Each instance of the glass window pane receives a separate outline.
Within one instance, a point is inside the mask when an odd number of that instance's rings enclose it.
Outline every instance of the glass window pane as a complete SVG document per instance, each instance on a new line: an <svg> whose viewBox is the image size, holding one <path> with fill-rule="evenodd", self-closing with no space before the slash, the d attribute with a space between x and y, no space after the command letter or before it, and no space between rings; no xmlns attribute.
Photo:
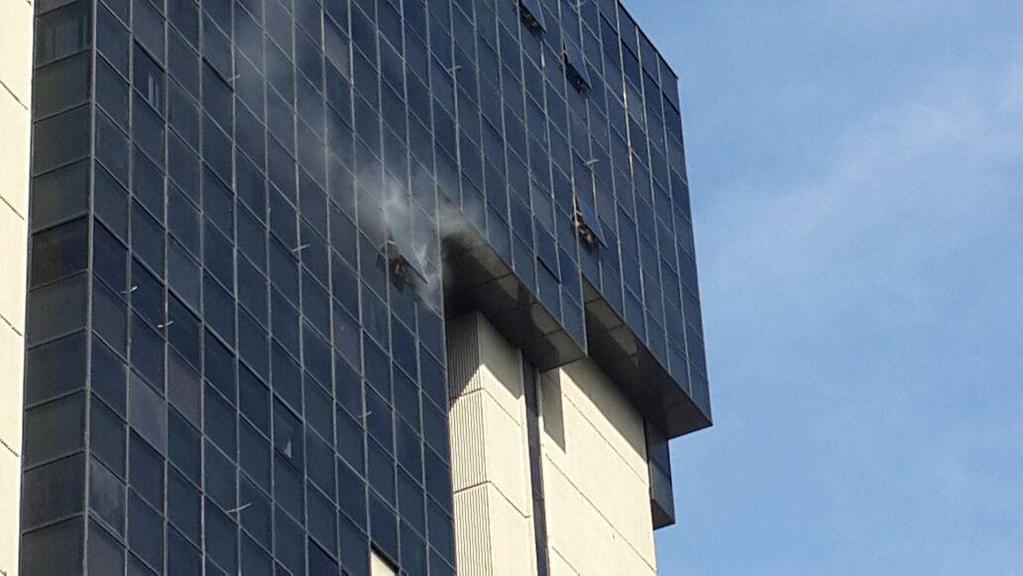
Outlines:
<svg viewBox="0 0 1023 576"><path fill-rule="evenodd" d="M132 13L132 28L136 38L156 59L161 60L164 52L164 23L163 18L151 4L144 2L134 1Z"/></svg>
<svg viewBox="0 0 1023 576"><path fill-rule="evenodd" d="M97 521L91 519L89 531L88 554L88 570L90 574L122 574L124 570L124 547L110 535L105 529L101 528Z"/></svg>
<svg viewBox="0 0 1023 576"><path fill-rule="evenodd" d="M173 528L169 528L167 532L167 573L182 576L200 576L202 571L201 553L187 541L183 535Z"/></svg>
<svg viewBox="0 0 1023 576"><path fill-rule="evenodd" d="M97 223L94 227L93 240L93 265L95 275L103 280L116 292L124 292L126 288L127 274L127 248L104 226Z"/></svg>
<svg viewBox="0 0 1023 576"><path fill-rule="evenodd" d="M163 171L162 153L156 163L152 160L138 147L133 147L132 179L132 191L135 197L160 223L164 223L165 185L165 177Z"/></svg>
<svg viewBox="0 0 1023 576"><path fill-rule="evenodd" d="M111 121L105 113L97 113L96 118L96 157L115 179L124 186L128 186L129 153L129 144L127 135Z"/></svg>
<svg viewBox="0 0 1023 576"><path fill-rule="evenodd" d="M89 152L90 121L89 106L83 106L40 121L35 123L33 134L33 169L35 174L43 173L75 160L85 157Z"/></svg>
<svg viewBox="0 0 1023 576"><path fill-rule="evenodd" d="M193 366L201 366L202 334L201 321L189 310L181 300L171 295L168 300L167 322L164 326L170 343L176 351L181 353Z"/></svg>
<svg viewBox="0 0 1023 576"><path fill-rule="evenodd" d="M95 196L95 203L94 208L96 216L108 226L120 238L125 242L128 237L128 206L127 193L102 166L96 165L94 190Z"/></svg>
<svg viewBox="0 0 1023 576"><path fill-rule="evenodd" d="M87 45L90 37L89 14L90 5L86 2L79 2L39 16L36 21L36 36L35 45L36 55L35 62L37 66L62 58L84 49Z"/></svg>
<svg viewBox="0 0 1023 576"><path fill-rule="evenodd" d="M155 388L162 388L165 381L165 342L160 334L146 325L137 314L131 314L131 365L143 378Z"/></svg>
<svg viewBox="0 0 1023 576"><path fill-rule="evenodd" d="M25 411L24 430L23 463L26 467L64 455L81 449L84 444L84 393L77 394L31 408Z"/></svg>
<svg viewBox="0 0 1023 576"><path fill-rule="evenodd" d="M26 357L26 369L25 404L31 405L63 394L75 389L84 387L86 371L86 349L85 332L80 332L29 350Z"/></svg>
<svg viewBox="0 0 1023 576"><path fill-rule="evenodd" d="M242 414L253 424L264 433L269 434L270 393L266 386L248 370L243 368L239 374L239 404Z"/></svg>
<svg viewBox="0 0 1023 576"><path fill-rule="evenodd" d="M164 288L160 281L152 274L137 260L133 259L131 269L132 274L130 291L132 309L152 328L161 329L164 321Z"/></svg>
<svg viewBox="0 0 1023 576"><path fill-rule="evenodd" d="M88 209L89 169L89 161L82 161L32 179L31 223L34 229L40 229L82 213Z"/></svg>
<svg viewBox="0 0 1023 576"><path fill-rule="evenodd" d="M142 99L156 111L162 115L164 110L165 96L164 82L165 83L163 70L137 43L134 50L133 69L133 84L136 90L142 95Z"/></svg>
<svg viewBox="0 0 1023 576"><path fill-rule="evenodd" d="M133 202L131 223L132 233L132 251L153 270L164 270L164 231L161 225L137 202Z"/></svg>
<svg viewBox="0 0 1023 576"><path fill-rule="evenodd" d="M84 547L83 517L76 517L45 528L23 534L21 542L21 570L23 574L57 575L81 573L82 556ZM61 554L54 554L53 550L60 550Z"/></svg>
<svg viewBox="0 0 1023 576"><path fill-rule="evenodd" d="M129 443L129 478L132 489L143 497L153 506L162 510L164 502L164 461L161 455L157 452L137 434L131 432Z"/></svg>
<svg viewBox="0 0 1023 576"><path fill-rule="evenodd" d="M92 342L91 384L93 392L97 394L123 418L126 414L126 366L123 360L98 337L94 335Z"/></svg>
<svg viewBox="0 0 1023 576"><path fill-rule="evenodd" d="M109 470L95 459L90 459L90 507L108 526L114 529L116 533L123 534L124 528L125 494L124 484Z"/></svg>
<svg viewBox="0 0 1023 576"><path fill-rule="evenodd" d="M142 499L132 493L129 503L129 546L132 552L136 554L153 568L161 567L163 558L163 533L162 520L158 512L145 503Z"/></svg>
<svg viewBox="0 0 1023 576"><path fill-rule="evenodd" d="M121 477L125 477L126 445L126 426L124 421L102 402L98 401L94 398L90 405L91 418L90 423L90 445L92 454L102 462L116 474Z"/></svg>
<svg viewBox="0 0 1023 576"><path fill-rule="evenodd" d="M231 510L237 507L236 501L237 497L236 492L237 481L236 476L237 469L233 462L212 444L207 442L204 450L205 460L205 491L208 496L225 510Z"/></svg>
<svg viewBox="0 0 1023 576"><path fill-rule="evenodd" d="M172 410L169 415L168 422L168 453L170 462L186 476L196 484L200 483L201 457L201 444L199 432L191 426L176 411Z"/></svg>
<svg viewBox="0 0 1023 576"><path fill-rule="evenodd" d="M271 483L270 442L243 419L240 424L239 440L240 444L239 457L242 469L265 491L271 491Z"/></svg>
<svg viewBox="0 0 1023 576"><path fill-rule="evenodd" d="M201 426L200 413L201 396L200 389L200 378L198 373L181 355L172 351L168 356L167 395L170 403L175 408L193 425L197 427Z"/></svg>
<svg viewBox="0 0 1023 576"><path fill-rule="evenodd" d="M299 469L302 469L304 460L303 455L303 439L301 422L282 403L275 401L274 406L274 447L290 462Z"/></svg>
<svg viewBox="0 0 1023 576"><path fill-rule="evenodd" d="M104 58L96 58L96 78L95 85L97 102L102 109L113 118L123 130L128 130L129 96L129 84Z"/></svg>
<svg viewBox="0 0 1023 576"><path fill-rule="evenodd" d="M84 508L84 486L85 462L83 454L79 453L70 457L49 463L24 473L23 478L22 510L21 527L25 530L80 511ZM60 549L68 552L67 548L59 546L46 551L36 550L35 555L50 556L53 549ZM22 545L28 548L28 535L26 535ZM29 550L23 548L23 552L28 554ZM22 568L27 568L23 563Z"/></svg>
<svg viewBox="0 0 1023 576"><path fill-rule="evenodd" d="M268 549L272 549L271 532L272 532L271 503L268 497L252 482L242 474L240 481L239 506L246 506L240 513L241 523L246 532Z"/></svg>
<svg viewBox="0 0 1023 576"><path fill-rule="evenodd" d="M205 520L204 524L206 548L207 553L211 559L231 574L237 573L237 526L234 521L221 511L211 501L205 500Z"/></svg>
<svg viewBox="0 0 1023 576"><path fill-rule="evenodd" d="M93 285L93 328L102 339L119 353L123 355L127 353L126 345L127 339L127 305L121 298L100 282Z"/></svg>
<svg viewBox="0 0 1023 576"><path fill-rule="evenodd" d="M129 421L133 429L161 452L165 452L167 445L167 420L166 403L162 397L134 373L130 379L130 416Z"/></svg>
<svg viewBox="0 0 1023 576"><path fill-rule="evenodd" d="M201 265L190 256L182 245L172 239L169 243L168 250L168 283L170 288L194 309L201 310Z"/></svg>
<svg viewBox="0 0 1023 576"><path fill-rule="evenodd" d="M204 398L205 406L205 433L215 444L228 454L234 455L236 451L236 422L234 408L218 393L214 391L211 387L207 386Z"/></svg>

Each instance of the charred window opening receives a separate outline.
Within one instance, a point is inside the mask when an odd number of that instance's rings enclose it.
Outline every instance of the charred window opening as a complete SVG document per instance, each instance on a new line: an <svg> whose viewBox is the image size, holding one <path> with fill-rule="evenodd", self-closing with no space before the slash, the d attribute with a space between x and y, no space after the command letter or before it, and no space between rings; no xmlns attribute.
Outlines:
<svg viewBox="0 0 1023 576"><path fill-rule="evenodd" d="M575 225L577 233L590 250L594 250L607 246L601 224L591 203L578 194L575 198Z"/></svg>
<svg viewBox="0 0 1023 576"><path fill-rule="evenodd" d="M541 6L539 0L520 0L519 4L521 15L523 20L530 28L535 33L542 33L546 28L546 24Z"/></svg>
<svg viewBox="0 0 1023 576"><path fill-rule="evenodd" d="M562 55L567 75L569 80L576 89L581 92L587 92L591 86L591 81L588 71L588 67L580 49L570 42L566 41L563 45L563 51Z"/></svg>
<svg viewBox="0 0 1023 576"><path fill-rule="evenodd" d="M414 289L427 283L421 259L408 240L398 235L390 234L383 250L387 262L392 281L399 290L403 290L407 287Z"/></svg>

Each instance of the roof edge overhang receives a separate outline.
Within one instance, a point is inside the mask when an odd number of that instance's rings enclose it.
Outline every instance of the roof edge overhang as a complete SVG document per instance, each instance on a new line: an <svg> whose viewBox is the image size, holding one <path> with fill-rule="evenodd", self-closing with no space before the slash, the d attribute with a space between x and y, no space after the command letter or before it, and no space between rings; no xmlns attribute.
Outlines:
<svg viewBox="0 0 1023 576"><path fill-rule="evenodd" d="M445 238L443 243L445 315L454 317L474 309L481 311L510 343L520 348L529 360L540 370L550 370L589 356L623 389L644 416L669 439L712 426L711 413L703 411L693 399L687 373L680 378L672 375L584 276L585 312L585 341L577 341L478 231L468 225L460 234Z"/></svg>

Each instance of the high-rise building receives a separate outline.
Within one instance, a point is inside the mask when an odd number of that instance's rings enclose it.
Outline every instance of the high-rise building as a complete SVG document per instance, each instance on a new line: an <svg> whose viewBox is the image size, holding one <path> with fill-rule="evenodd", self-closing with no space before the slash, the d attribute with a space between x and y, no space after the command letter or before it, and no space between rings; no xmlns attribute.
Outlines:
<svg viewBox="0 0 1023 576"><path fill-rule="evenodd" d="M0 575L250 575L655 574L654 529L674 522L668 440L711 424L676 75L617 0L73 0L1 0L4 42L0 50L0 240Z"/></svg>

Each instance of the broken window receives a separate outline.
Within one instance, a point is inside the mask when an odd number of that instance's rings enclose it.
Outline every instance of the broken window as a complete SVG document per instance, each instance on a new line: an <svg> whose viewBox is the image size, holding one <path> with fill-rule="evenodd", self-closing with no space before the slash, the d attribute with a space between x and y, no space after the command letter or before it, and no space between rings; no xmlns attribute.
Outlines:
<svg viewBox="0 0 1023 576"><path fill-rule="evenodd" d="M590 89L591 83L586 62L581 51L577 46L567 40L563 45L563 59L569 80L577 90L584 92Z"/></svg>
<svg viewBox="0 0 1023 576"><path fill-rule="evenodd" d="M576 195L575 200L575 224L577 233L587 246L591 249L596 249L602 246L606 246L603 230L593 206L589 199L581 195Z"/></svg>
<svg viewBox="0 0 1023 576"><path fill-rule="evenodd" d="M427 283L423 265L423 256L422 251L416 251L409 239L400 234L396 234L392 232L388 237L383 251L388 262L388 266L392 279L400 290L407 286L423 285Z"/></svg>
<svg viewBox="0 0 1023 576"><path fill-rule="evenodd" d="M546 25L542 9L539 0L520 0L519 3L522 17L526 24L535 32L541 32L546 29Z"/></svg>

